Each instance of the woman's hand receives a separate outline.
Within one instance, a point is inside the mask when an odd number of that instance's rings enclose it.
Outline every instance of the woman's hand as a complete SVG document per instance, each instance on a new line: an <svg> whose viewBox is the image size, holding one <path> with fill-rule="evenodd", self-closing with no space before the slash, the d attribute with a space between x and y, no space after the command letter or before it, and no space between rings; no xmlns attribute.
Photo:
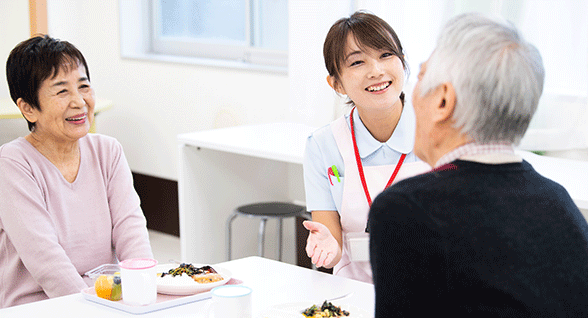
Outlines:
<svg viewBox="0 0 588 318"><path fill-rule="evenodd" d="M332 268L340 259L341 255L341 249L338 242L331 233L329 229L324 225L322 223L310 221L304 221L303 224L310 232L307 240L306 251L307 255L311 258L313 264L314 264L318 267Z"/></svg>

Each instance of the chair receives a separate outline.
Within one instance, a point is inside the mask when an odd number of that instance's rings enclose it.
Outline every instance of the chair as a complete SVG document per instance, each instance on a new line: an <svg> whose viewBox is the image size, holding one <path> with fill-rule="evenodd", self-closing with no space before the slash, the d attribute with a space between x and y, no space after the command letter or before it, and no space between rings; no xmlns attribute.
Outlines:
<svg viewBox="0 0 588 318"><path fill-rule="evenodd" d="M258 255L262 257L264 253L265 233L265 226L268 218L277 218L279 226L278 241L278 255L280 262L282 259L282 238L283 234L282 223L282 219L290 217L295 217L299 216L310 220L310 214L306 212L306 208L307 207L285 202L263 202L261 203L256 203L240 206L236 208L226 221L227 231L227 235L226 239L228 248L227 253L228 260L231 260L232 237L232 221L238 216L242 216L260 218L260 222L258 236Z"/></svg>

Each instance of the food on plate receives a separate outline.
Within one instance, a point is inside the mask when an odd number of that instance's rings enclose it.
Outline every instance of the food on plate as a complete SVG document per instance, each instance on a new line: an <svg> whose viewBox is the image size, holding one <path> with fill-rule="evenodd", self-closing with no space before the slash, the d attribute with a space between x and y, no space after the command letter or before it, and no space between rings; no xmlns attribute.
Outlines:
<svg viewBox="0 0 588 318"><path fill-rule="evenodd" d="M212 274L204 274L196 275L192 276L194 280L195 281L202 284L206 283L210 283L219 281L223 280L223 278L220 274L214 273L210 273Z"/></svg>
<svg viewBox="0 0 588 318"><path fill-rule="evenodd" d="M343 310L338 306L333 305L332 303L325 300L322 305L323 306L317 307L319 306L313 304L312 306L304 310L302 313L303 316L309 318L333 317L342 317L351 315L348 311Z"/></svg>
<svg viewBox="0 0 588 318"><path fill-rule="evenodd" d="M96 293L98 297L114 301L119 301L122 297L122 293L120 273L117 272L113 275L100 275L96 280L94 285Z"/></svg>
<svg viewBox="0 0 588 318"><path fill-rule="evenodd" d="M179 267L173 268L166 272L157 274L161 277L171 276L173 277L186 275L192 278L196 282L202 284L210 283L220 281L224 278L215 270L210 266L206 265L201 267L197 267L191 264L182 263Z"/></svg>

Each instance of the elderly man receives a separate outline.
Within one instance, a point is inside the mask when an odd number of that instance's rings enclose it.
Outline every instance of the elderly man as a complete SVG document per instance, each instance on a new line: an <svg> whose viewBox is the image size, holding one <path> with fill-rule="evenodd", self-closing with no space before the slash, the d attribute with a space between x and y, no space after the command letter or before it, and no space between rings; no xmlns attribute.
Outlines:
<svg viewBox="0 0 588 318"><path fill-rule="evenodd" d="M376 317L424 317L432 312L459 317L588 317L588 225L564 188L537 173L531 165L516 155L513 148L523 136L536 109L543 88L544 70L539 52L530 44L526 42L511 24L475 14L465 14L452 19L442 30L437 46L427 62L422 64L412 101L416 116L416 133L415 154L435 168L432 172L402 181L378 196L370 210L370 250L376 296Z"/></svg>

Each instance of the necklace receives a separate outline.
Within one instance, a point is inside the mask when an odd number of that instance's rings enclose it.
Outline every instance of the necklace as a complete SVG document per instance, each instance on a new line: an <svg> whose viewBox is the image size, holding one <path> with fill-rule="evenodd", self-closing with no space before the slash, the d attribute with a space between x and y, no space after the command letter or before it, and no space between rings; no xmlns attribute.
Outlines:
<svg viewBox="0 0 588 318"><path fill-rule="evenodd" d="M368 190L363 168L357 145L356 139L354 131L354 125L353 114L355 107L351 110L350 118L350 122L352 138L354 149L355 156L362 185L369 207L372 203L372 200ZM385 189L391 185L399 171L406 157L406 154L402 154L396 166L394 171L384 189Z"/></svg>

